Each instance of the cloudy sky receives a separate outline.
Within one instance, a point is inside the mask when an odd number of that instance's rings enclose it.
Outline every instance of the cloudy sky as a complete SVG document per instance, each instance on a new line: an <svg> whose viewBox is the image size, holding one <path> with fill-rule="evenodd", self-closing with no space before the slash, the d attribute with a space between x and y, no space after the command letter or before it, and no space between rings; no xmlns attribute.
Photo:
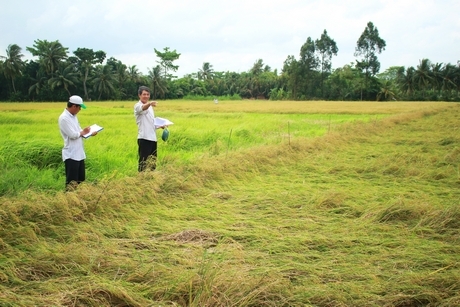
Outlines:
<svg viewBox="0 0 460 307"><path fill-rule="evenodd" d="M337 44L339 51L337 56L333 57L333 69L355 61L354 52L356 43L370 20L378 30L381 38L386 41L386 49L378 57L381 63L381 72L391 66L417 66L422 58L427 58L436 63L447 63L456 64L460 57L460 2L456 0L268 0L261 1L245 0L88 0L0 0L0 55L5 56L8 45L15 44L20 46L26 59L33 59L26 47L34 46L34 40L58 41L69 50L69 55L79 47L105 51L108 57L114 57L129 66L136 65L143 74L156 65L157 58L153 48L162 51L166 46L182 55L175 63L180 66L176 74L179 78L188 73L197 72L204 62L209 62L215 71L247 72L258 59L262 59L265 64L280 71L287 56L292 55L298 58L300 49L308 38L319 39L324 29Z"/></svg>

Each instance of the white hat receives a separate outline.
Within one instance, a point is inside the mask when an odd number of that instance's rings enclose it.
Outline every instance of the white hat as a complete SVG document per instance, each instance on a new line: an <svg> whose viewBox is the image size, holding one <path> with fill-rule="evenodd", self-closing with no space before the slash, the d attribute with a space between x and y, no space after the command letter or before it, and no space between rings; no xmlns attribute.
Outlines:
<svg viewBox="0 0 460 307"><path fill-rule="evenodd" d="M69 102L73 104L79 105L84 109L86 109L86 106L85 106L81 97L77 95L74 95L69 98Z"/></svg>

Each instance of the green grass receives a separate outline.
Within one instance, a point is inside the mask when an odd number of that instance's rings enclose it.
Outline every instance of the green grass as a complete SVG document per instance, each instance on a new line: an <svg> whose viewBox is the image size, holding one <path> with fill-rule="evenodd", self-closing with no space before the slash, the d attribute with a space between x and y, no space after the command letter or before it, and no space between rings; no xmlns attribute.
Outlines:
<svg viewBox="0 0 460 307"><path fill-rule="evenodd" d="M226 102L216 106L210 102L167 101L161 102L156 112L157 116L170 118L175 124L169 128L171 136L166 144L161 139L159 130L159 166L171 163L181 164L191 163L201 156L213 156L255 146L274 144L288 144L291 139L302 137L316 137L337 129L345 122L375 120L388 115L374 114L361 114L345 112L339 108L340 104L336 104L336 113L301 113L311 108L311 104L299 104L294 102L276 103L266 103L277 109L265 114L265 106L256 103ZM28 104L0 104L0 124L5 132L2 137L4 141L0 146L0 154L3 158L3 162L0 166L2 177L0 181L0 195L13 195L26 189L38 191L58 191L63 189L64 175L63 164L60 160L62 141L57 124L57 119L65 107L60 103ZM135 175L137 171L137 128L133 114L133 103L120 102L90 103L89 108L79 113L78 117L82 127L96 123L105 129L96 136L85 140L87 178L88 182L97 182L107 177L118 178ZM181 109L195 105L194 111Z"/></svg>
<svg viewBox="0 0 460 307"><path fill-rule="evenodd" d="M222 151L211 154L192 150L186 164L178 154L176 159L163 158L164 162L157 171L117 178L108 176L97 181L84 183L74 192L41 193L29 190L1 198L0 219L0 306L456 306L460 304L460 241L460 189L459 106L455 104L426 104L427 108L415 108L378 104L374 112L371 105L362 104L363 114L383 114L336 125L315 137L304 131L289 140L246 142L226 153L229 132L222 132ZM235 121L226 126L224 116L235 119L226 110L216 125L211 118L206 122L217 131L221 125L239 132ZM255 122L250 131L259 131L255 124L266 118L248 108L240 115ZM354 114L338 110L340 103L332 114ZM327 107L321 120L328 123ZM171 109L184 107L179 103Z"/></svg>

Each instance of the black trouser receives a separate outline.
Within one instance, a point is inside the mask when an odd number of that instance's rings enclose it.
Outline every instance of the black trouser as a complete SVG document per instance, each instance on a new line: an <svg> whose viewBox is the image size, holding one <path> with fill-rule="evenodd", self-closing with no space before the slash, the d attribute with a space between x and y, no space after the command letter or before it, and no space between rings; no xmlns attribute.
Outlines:
<svg viewBox="0 0 460 307"><path fill-rule="evenodd" d="M138 163L138 171L140 172L146 170L147 168L150 170L155 170L156 166L157 152L157 142L155 141L151 141L143 139L139 139L137 140L138 144L138 154L139 158Z"/></svg>
<svg viewBox="0 0 460 307"><path fill-rule="evenodd" d="M85 180L85 160L78 161L70 159L68 159L64 161L65 165L66 181L66 189L69 189L69 186L72 186L73 188Z"/></svg>

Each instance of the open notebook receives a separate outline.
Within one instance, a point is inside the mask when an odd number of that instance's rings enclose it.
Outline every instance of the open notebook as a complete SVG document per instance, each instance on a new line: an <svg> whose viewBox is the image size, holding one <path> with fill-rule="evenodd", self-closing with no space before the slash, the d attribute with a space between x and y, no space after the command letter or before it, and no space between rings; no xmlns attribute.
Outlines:
<svg viewBox="0 0 460 307"><path fill-rule="evenodd" d="M82 136L85 138L89 138L93 132L98 132L104 129L103 128L103 127L98 126L100 125L94 124L90 126L90 132Z"/></svg>
<svg viewBox="0 0 460 307"><path fill-rule="evenodd" d="M159 117L155 117L154 120L154 124L156 128L167 126L174 124L174 123L167 119Z"/></svg>

